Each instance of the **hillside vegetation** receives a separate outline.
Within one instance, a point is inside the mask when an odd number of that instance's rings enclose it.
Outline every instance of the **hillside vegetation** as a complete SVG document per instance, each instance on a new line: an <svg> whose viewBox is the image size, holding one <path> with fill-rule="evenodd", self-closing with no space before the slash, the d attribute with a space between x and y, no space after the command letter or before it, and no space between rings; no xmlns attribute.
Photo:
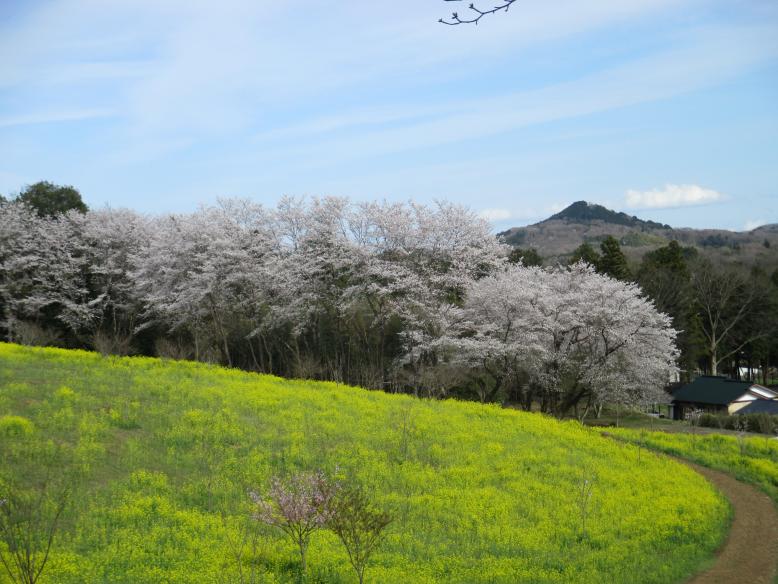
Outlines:
<svg viewBox="0 0 778 584"><path fill-rule="evenodd" d="M607 433L634 444L688 459L708 467L724 471L743 481L749 482L759 487L778 503L778 441L768 436L764 437L729 436L720 434L671 433L659 431L648 432L639 430L616 428L609 428Z"/></svg>
<svg viewBox="0 0 778 584"><path fill-rule="evenodd" d="M254 522L248 489L265 490L271 477L299 470L319 470L358 481L394 519L367 572L367 582L678 582L705 563L721 540L729 518L726 502L699 476L676 463L604 438L574 422L562 423L548 417L471 403L423 400L319 382L292 381L194 363L142 358L102 357L94 353L0 344L0 484L6 492L37 489L67 480L72 492L42 582L169 582L295 582L299 576L295 548L281 532ZM314 533L308 556L308 582L355 582L345 553L331 532Z"/></svg>

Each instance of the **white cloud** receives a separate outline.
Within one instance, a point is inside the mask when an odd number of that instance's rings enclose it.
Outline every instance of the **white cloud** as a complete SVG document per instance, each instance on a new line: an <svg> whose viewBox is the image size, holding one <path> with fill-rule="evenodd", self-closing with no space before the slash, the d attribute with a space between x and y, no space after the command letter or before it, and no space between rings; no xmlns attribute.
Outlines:
<svg viewBox="0 0 778 584"><path fill-rule="evenodd" d="M479 212L479 216L484 219L488 221L500 221L510 219L513 215L509 210L500 208L489 208L483 210Z"/></svg>
<svg viewBox="0 0 778 584"><path fill-rule="evenodd" d="M646 191L628 190L625 198L627 206L631 208L667 208L704 205L724 200L724 195L712 189L707 189L697 185L676 185L668 184L662 189L657 189Z"/></svg>
<svg viewBox="0 0 778 584"><path fill-rule="evenodd" d="M768 223L768 221L760 219L755 220L747 220L744 226L744 231L750 231L755 229Z"/></svg>

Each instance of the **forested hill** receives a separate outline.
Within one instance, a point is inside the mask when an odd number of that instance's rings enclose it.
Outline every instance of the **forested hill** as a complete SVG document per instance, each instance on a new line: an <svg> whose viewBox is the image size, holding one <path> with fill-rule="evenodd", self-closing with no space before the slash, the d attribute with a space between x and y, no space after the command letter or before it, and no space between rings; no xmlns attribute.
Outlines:
<svg viewBox="0 0 778 584"><path fill-rule="evenodd" d="M565 259L581 244L587 242L596 247L610 234L618 239L625 254L632 260L638 260L647 252L677 240L681 245L695 247L702 254L718 261L768 265L778 264L778 224L767 225L747 232L738 232L715 229L678 228L614 211L600 205L579 201L545 220L525 227L515 227L499 234L507 243L524 248L535 248L542 257L549 259Z"/></svg>
<svg viewBox="0 0 778 584"><path fill-rule="evenodd" d="M598 221L642 229L672 229L669 225L659 223L648 220L642 220L635 216L630 216L625 213L613 211L601 205L585 202L587 201L579 201L572 204L562 211L552 216L542 223L555 220L586 224L591 222Z"/></svg>

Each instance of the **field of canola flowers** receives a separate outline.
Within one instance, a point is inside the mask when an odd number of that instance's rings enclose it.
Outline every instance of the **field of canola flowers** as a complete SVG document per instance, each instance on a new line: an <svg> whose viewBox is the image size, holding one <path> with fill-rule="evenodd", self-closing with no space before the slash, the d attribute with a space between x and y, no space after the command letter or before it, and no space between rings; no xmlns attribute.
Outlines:
<svg viewBox="0 0 778 584"><path fill-rule="evenodd" d="M694 461L702 465L729 473L740 480L754 484L765 492L778 504L778 440L770 436L758 437L740 437L729 435L716 434L670 433L658 431L650 432L637 430L609 428L608 433L619 439Z"/></svg>
<svg viewBox="0 0 778 584"><path fill-rule="evenodd" d="M265 488L271 476L294 470L321 470L355 476L394 517L386 538L367 569L367 583L478 583L677 582L699 569L711 556L725 534L729 519L729 505L698 475L676 463L602 437L576 423L561 423L546 417L472 403L421 400L327 383L288 380L199 364L143 358L113 358L85 352L0 345L0 481L24 482L28 471L20 454L25 448L58 449L59 472L78 477L42 582L64 584L88 582L137 583L239 582L252 572L256 582L297 582L297 558L293 544L275 530L252 523L248 488ZM350 583L356 580L344 551L331 532L314 533L308 556L308 582ZM586 531L581 526L580 486L585 479L594 480Z"/></svg>

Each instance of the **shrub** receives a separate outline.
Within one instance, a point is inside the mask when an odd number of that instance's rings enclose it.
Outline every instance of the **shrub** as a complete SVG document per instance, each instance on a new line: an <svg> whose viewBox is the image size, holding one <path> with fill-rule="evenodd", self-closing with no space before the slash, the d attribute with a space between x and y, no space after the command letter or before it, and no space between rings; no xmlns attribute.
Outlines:
<svg viewBox="0 0 778 584"><path fill-rule="evenodd" d="M392 519L390 515L377 507L368 493L360 485L350 484L339 489L333 500L332 510L327 525L338 537L346 550L351 564L357 574L360 584L364 583L364 575L369 559L382 540L385 528L389 525Z"/></svg>
<svg viewBox="0 0 778 584"><path fill-rule="evenodd" d="M94 336L92 342L94 349L104 355L111 355L126 356L132 354L132 337L130 334L114 333L109 333L102 331L98 331Z"/></svg>
<svg viewBox="0 0 778 584"><path fill-rule="evenodd" d="M34 346L59 346L62 342L61 335L55 331L41 326L33 322L21 321L16 323L14 333L14 337L15 341L23 345Z"/></svg>
<svg viewBox="0 0 778 584"><path fill-rule="evenodd" d="M778 416L762 413L755 414L737 414L733 415L719 414L701 414L699 421L699 425L701 426L738 431L767 434L774 434L778 429Z"/></svg>
<svg viewBox="0 0 778 584"><path fill-rule="evenodd" d="M34 430L34 426L32 422L24 417L13 415L6 415L4 416L0 416L0 437L6 438L24 436L32 434Z"/></svg>

